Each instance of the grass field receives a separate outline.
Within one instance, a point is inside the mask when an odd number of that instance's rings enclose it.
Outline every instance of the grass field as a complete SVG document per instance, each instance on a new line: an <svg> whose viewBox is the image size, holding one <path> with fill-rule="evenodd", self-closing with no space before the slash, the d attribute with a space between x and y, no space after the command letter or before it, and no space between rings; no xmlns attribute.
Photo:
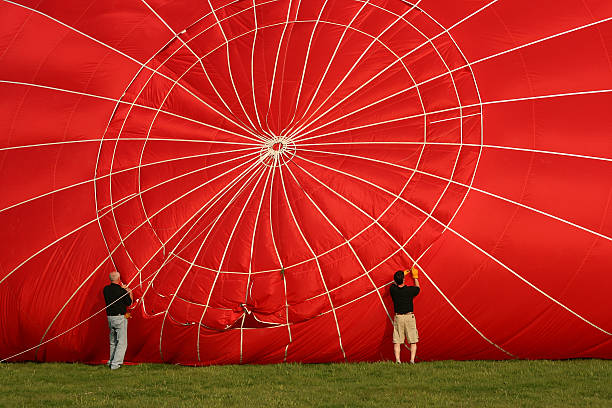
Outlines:
<svg viewBox="0 0 612 408"><path fill-rule="evenodd" d="M300 364L193 367L147 364L123 367L113 372L104 366L48 363L44 364L28 363L0 364L0 407L66 406L183 407L201 406L210 407L397 407L454 406L477 407L612 407L612 360L572 360L568 361L468 361L425 362L414 365L389 363L321 364L304 365Z"/></svg>

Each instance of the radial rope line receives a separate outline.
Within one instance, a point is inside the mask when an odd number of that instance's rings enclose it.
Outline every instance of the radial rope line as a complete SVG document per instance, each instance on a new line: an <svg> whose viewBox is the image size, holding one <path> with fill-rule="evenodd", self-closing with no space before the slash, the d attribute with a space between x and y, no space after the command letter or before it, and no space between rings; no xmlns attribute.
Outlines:
<svg viewBox="0 0 612 408"><path fill-rule="evenodd" d="M381 71L380 71L346 97L319 116L314 120L309 123L313 123L348 98L375 79L394 65L425 45L429 43L433 44L433 40L437 38L441 35L465 21L496 2L498 0L494 0L485 6L461 20L447 30L447 29L436 35L430 38L425 35L411 23L401 17L404 21L426 38L426 41L400 57ZM293 131L293 134L300 132L306 128L308 123ZM306 121L309 121L312 116L324 105L320 104L313 112ZM387 9L374 5L374 6L397 16L398 14L389 12ZM422 9L415 6L419 11L423 12ZM442 27L443 26L436 21L436 23ZM365 1L364 5L369 2ZM329 94L328 99L332 96ZM430 19L431 16L427 15ZM432 20L436 20L432 18ZM417 85L421 85L422 83Z"/></svg>
<svg viewBox="0 0 612 408"><path fill-rule="evenodd" d="M254 161L254 163L246 169L242 171L242 173L218 192L210 199L184 223L177 229L167 241L166 243L170 242L171 239L181 231L183 227L196 217L200 211L205 210L185 233L169 254L167 258L163 263L155 272L151 274L152 278L150 283L145 290L142 297L143 301L143 308L145 307L144 300L149 289L153 287L154 280L164 267L169 263L172 258L177 256L174 252L197 224L203 217L225 194L252 170L257 166L257 161ZM161 249L158 249L144 266L146 266ZM229 170L233 171L234 169Z"/></svg>
<svg viewBox="0 0 612 408"><path fill-rule="evenodd" d="M460 131L460 136L461 144L458 151L456 158L454 162L452 171L451 176L451 180L454 175L459 157L460 157L462 147L463 131L463 126L461 126ZM442 198L444 196L450 185L450 182L448 182L445 188L441 194L433 207L431 211L432 215L436 209ZM460 115L462 115L462 111L461 102L458 92L456 84L451 74L451 81L452 81L455 92L456 98L457 96L457 101L459 105L459 109ZM430 41L431 44L434 49L443 63L447 70L447 71L451 72L447 64L442 56L437 49L434 44ZM418 232L425 223L425 220L417 229L414 233ZM398 19L392 24L395 24L401 18L403 18L403 15L402 16L398 16ZM423 33L418 30L417 31L427 38ZM407 185L406 183L403 190L402 191L403 191ZM386 212L387 211L389 207L384 211ZM458 208L455 214L455 216L458 210ZM379 35L379 36L383 34L384 32ZM406 15L407 12L403 14ZM377 36L376 41L378 38ZM412 9L408 10L409 11ZM353 67L355 66L354 64ZM418 163L417 166L418 168ZM465 200L465 195L464 198Z"/></svg>
<svg viewBox="0 0 612 408"><path fill-rule="evenodd" d="M408 238L408 240L403 245L399 243L387 229L364 210L350 200L334 190L302 167L298 165L303 171L320 184L336 195L363 214L374 221L394 242L398 246L398 250L374 267L369 271L372 271L392 257L398 252L401 251L415 264L418 262L405 250L405 247L415 234ZM514 355L508 352L485 336L480 330L476 328L474 324L469 321L443 292L433 280L424 270L420 265L418 265L422 272L433 285L440 294L459 315L471 327L486 341L510 356L514 357ZM361 298L361 297L346 303L349 304ZM377 291L387 285L384 285L379 288L376 288Z"/></svg>
<svg viewBox="0 0 612 408"><path fill-rule="evenodd" d="M168 183L190 175L224 164L251 156L257 153L252 153L226 160L206 166L198 168L189 172L167 179L157 184L142 190L137 193L131 194L130 199L138 197L145 193L161 186ZM197 189L201 187L212 181L216 180L219 176L209 180L205 183L195 188ZM109 205L112 213L113 201ZM233 169L221 174L224 175L233 170ZM150 218L159 213L158 211ZM191 192L195 191L195 189L190 191Z"/></svg>
<svg viewBox="0 0 612 408"><path fill-rule="evenodd" d="M316 150L306 149L299 149L306 151L334 155L337 155L365 160L379 163L406 170L412 171L434 178L452 183L480 193L486 195L490 196L517 206L537 213L566 224L604 239L612 241L612 237L603 234L590 229L554 215L527 205L479 188L456 181L451 178L444 177L409 167L381 160L369 158L364 156Z"/></svg>
<svg viewBox="0 0 612 408"><path fill-rule="evenodd" d="M165 311L160 330L159 348L160 356L163 362L163 349L162 347L164 326L171 307L181 287L189 273L192 269L199 254L210 233L222 215L229 206L229 204L216 218L213 223L195 255L194 260L190 265L190 266L179 283ZM257 173L253 173L230 200L230 205L235 199L255 176ZM155 275L151 281L151 284L158 275L161 268L155 273ZM253 168L257 165L259 160L254 163ZM198 361L199 359L199 348L198 350ZM198 338L199 336L199 328L198 330ZM246 175L248 172L244 171ZM231 189L227 189L228 192ZM199 339L198 344L199 346Z"/></svg>
<svg viewBox="0 0 612 408"><path fill-rule="evenodd" d="M435 217L430 215L422 209L401 197L398 198L418 211L424 213L426 216L447 229L451 231L456 235L494 261L515 276L539 293L591 326L608 335L612 335L611 333L601 328L580 315L545 292L521 276L513 270L504 264L492 255L485 251L460 233ZM397 197L393 192L389 191L382 187L359 177L312 161L304 158L301 159L311 163L361 181L378 189L393 197Z"/></svg>
<svg viewBox="0 0 612 408"><path fill-rule="evenodd" d="M61 25L101 45L134 62L140 66L156 73L166 79L172 81L172 79L164 74L154 69L147 66L136 59L114 48L107 44L88 35L81 31L37 10L9 0L1 0L3 1L26 9L34 12L56 22ZM256 137L259 135L246 128L243 128L240 124L236 123L208 104L181 84L178 85L207 107L233 124Z"/></svg>
<svg viewBox="0 0 612 408"><path fill-rule="evenodd" d="M72 295L64 305L59 311L48 327L40 341L39 345L36 349L41 345L44 344L43 341L47 334L49 330L57 318L80 289L102 265L112 258L112 254L123 244L118 244L111 252L109 248L109 254L98 267L92 272ZM169 241L181 230L183 226L187 224L197 213L196 213L179 228L168 240ZM140 224L142 225L136 227L126 238L126 239L141 227L144 223ZM145 265L149 263L155 256L159 251L158 249L153 255ZM135 276L129 281L128 286L137 277ZM142 301L144 307L144 293L143 295ZM180 245L180 240L179 242L176 246ZM141 282L139 286L143 284Z"/></svg>
<svg viewBox="0 0 612 408"><path fill-rule="evenodd" d="M308 122L313 115L317 112L319 108L315 109L311 115L305 120L303 124L298 126L289 133L288 136L296 141L301 139L295 136L299 134L303 135L311 133L311 131L302 133L303 130L308 128L310 124L314 123L356 93L375 79L389 68L399 62L403 65L407 72L409 72L401 59L402 57L397 56L388 46L379 40L377 40L380 44L389 50L389 52L396 56L396 61L382 71L377 75L372 77L326 111L313 120ZM398 95L412 89L418 89L419 84L415 83L415 85L404 89L384 99L385 100ZM353 27L349 28L366 36L372 37L370 34ZM343 27L343 25L337 23L326 21L322 21L331 25L337 25ZM337 120L320 126L314 129L315 130L336 122ZM368 107L383 101L382 100L367 106ZM327 99L332 96L331 92Z"/></svg>
<svg viewBox="0 0 612 408"><path fill-rule="evenodd" d="M414 9L414 7L411 7L403 14L390 24L382 31L375 37L369 34L373 39L364 50L353 64L349 70L340 81L333 90L329 93L327 97L319 106L323 106L340 87L345 81L359 63L374 44L377 42L384 44L380 39L383 35L397 23L406 15ZM345 27L345 33L356 17L359 13L368 3L367 0L348 26ZM287 131L287 134L293 134L295 127L302 128L296 124L292 128ZM317 110L315 110L306 120L308 120L315 114ZM361 32L363 31L352 27L356 32ZM404 64L400 61L406 70L408 71ZM302 118L306 115L306 111L302 117ZM391 51L390 48L385 46L385 47ZM311 99L311 103L315 99ZM395 53L394 54L399 59Z"/></svg>
<svg viewBox="0 0 612 408"><path fill-rule="evenodd" d="M528 152L542 154L556 155L566 157L612 162L612 158L571 153L518 147L495 145L483 144L463 143L463 147L480 147L494 149L510 150L515 151ZM361 145L419 145L423 144L420 142L388 141L390 142L380 141L370 141L358 142L353 141L349 142L336 142L304 144L300 143L299 146L325 146L344 145L348 144ZM428 142L427 145L438 146L459 146L459 143L445 142ZM300 150L309 150L303 148ZM467 116L472 116L470 115L465 115L464 118Z"/></svg>
<svg viewBox="0 0 612 408"><path fill-rule="evenodd" d="M255 15L257 12L255 3L253 6L243 10L241 10L227 17L218 21L224 21L234 17L252 8ZM256 109L255 113L257 114L258 122L263 133L270 135L269 128L267 132L263 127L259 121L259 115ZM268 1L260 3L256 6L260 7L266 4L277 2L279 0L271 0L273 1ZM221 10L221 9L231 5L238 2L243 0L238 0L216 9L215 11ZM212 24L214 25L209 26L205 31L212 27L217 24ZM253 50L255 45L255 41L253 41ZM193 37L198 37L201 33L200 33ZM257 35L257 30L255 30L255 35ZM212 14L212 10L211 12L206 15ZM251 60L253 57L251 55Z"/></svg>
<svg viewBox="0 0 612 408"><path fill-rule="evenodd" d="M258 208L253 226L253 232L251 240L249 262L249 267L247 281L245 289L244 305L246 305L248 300L248 295L253 265L253 257L255 240L259 218L261 211L262 205L267 188L271 173L272 173L273 167L269 167L264 186L263 186L262 190L261 199L260 197ZM249 312L245 309L240 329L240 364L244 363L243 362L243 325L245 320L246 314Z"/></svg>
<svg viewBox="0 0 612 408"><path fill-rule="evenodd" d="M292 118L287 122L290 126L293 121L297 112L299 101L301 96L304 79L305 74L309 59L311 47L315 32L317 28L324 10L329 0L325 0L325 1L322 5L312 29L307 48L305 59L303 66L298 89L298 92L295 103L294 110ZM285 132L281 132L281 134Z"/></svg>
<svg viewBox="0 0 612 408"><path fill-rule="evenodd" d="M110 173L95 178L71 184L45 193L37 196L31 197L25 200L0 209L0 213L35 200L49 195L86 184L91 183L96 180L100 180L109 177ZM175 158L144 164L143 167L164 163L181 160L221 154L241 152L255 149L253 148L243 148L245 149L240 149L194 155ZM138 169L136 167L129 167L112 173L114 174L118 174ZM105 209L105 206L97 210L99 211Z"/></svg>
<svg viewBox="0 0 612 408"><path fill-rule="evenodd" d="M138 197L143 211L153 233L162 246L165 253L165 250L162 241L150 221L140 192L141 178L141 171L142 159L144 152L153 124L157 117L163 105L176 85L183 77L195 64L194 63L178 78L174 82L161 103L152 120L143 146L141 150L138 171L138 181L139 191ZM210 80L201 60L189 46L172 29L144 0L142 0L145 4L174 35L174 38L178 38L181 42L195 57L197 62L199 62L202 69L213 89L227 109L231 111L223 99L218 93L215 86ZM115 144L111 162L111 175L109 178L109 191L111 203L112 203L112 171L115 154L118 142L118 139ZM138 99L153 76L151 75L143 85L133 102ZM132 109L133 105L131 105L119 131L120 136ZM113 212L112 217L114 221L116 230L123 245L123 241L116 219ZM161 65L162 66L180 50L180 47L164 60ZM139 269L133 260L126 247L126 254L134 266ZM103 232L100 222L99 222L102 234ZM154 57L153 55L147 63ZM97 188L95 192L97 197ZM109 122L107 129L110 124ZM96 171L97 173L97 164ZM97 206L97 198L96 199Z"/></svg>
<svg viewBox="0 0 612 408"><path fill-rule="evenodd" d="M419 90L417 86L417 92L421 106L424 112L423 116L426 115L424 104ZM427 135L426 120L424 120L424 144L428 143L427 142ZM417 168L420 161L421 161L425 146L423 144L417 163ZM414 79L405 65L402 63L403 66L407 73L413 81L415 83ZM389 51L395 55L392 50L391 50L383 44ZM408 181L409 182L412 178L414 174L415 173L413 173ZM366 33L362 34L368 35L370 35ZM359 30L354 29L358 32Z"/></svg>
<svg viewBox="0 0 612 408"><path fill-rule="evenodd" d="M382 298L382 297L369 273L353 246L350 242L339 229L325 214L303 187L289 166L287 169L290 173L295 181L296 184L300 186L301 189L309 200L315 207L318 211L332 227L345 242L350 249L355 258L359 264L372 285L376 291L382 306L390 321L392 322L393 320Z"/></svg>
<svg viewBox="0 0 612 408"><path fill-rule="evenodd" d="M144 143L141 149L138 168L138 188L140 193L141 181L141 170L144 151L154 123L158 115L161 108L165 103L174 88L177 84L187 73L193 66L193 65L182 74L176 79L170 88L167 92L158 109L151 121ZM143 199L141 194L138 194L141 203L141 207L147 219L152 230L160 243L162 243L154 228L149 219L144 203ZM181 42L189 49L199 62L208 80L217 94L216 89L210 80L202 63L201 59L189 48L185 42L181 38ZM112 182L109 178L109 189L111 189L111 202L112 200ZM117 231L120 237L122 237L117 225L116 220L113 215ZM123 126L127 120L127 116L126 116L119 134L121 134L123 130ZM227 107L224 100L219 96L224 105ZM144 91L144 85L143 87L140 92ZM115 149L116 149L118 141L115 144ZM111 160L111 171L113 165ZM170 27L162 20L168 27L170 30ZM113 161L114 159L114 152L113 154ZM158 16L160 19L162 18Z"/></svg>
<svg viewBox="0 0 612 408"><path fill-rule="evenodd" d="M298 122L302 120L309 110L317 96L321 86L326 77L329 70L332 64L335 59L337 52L349 28L361 12L365 7L369 0L367 0L359 9L353 16L351 20L348 24L343 30L342 34L339 39L332 55L321 78L320 79L314 93L310 99L310 101L303 113ZM297 124L296 124L291 126L291 128L285 133L291 134L292 130Z"/></svg>
<svg viewBox="0 0 612 408"><path fill-rule="evenodd" d="M247 170L250 171L252 170L260 164L260 160L256 159L255 160L254 164L250 166ZM197 240L203 231L201 233L197 235L190 241L185 245L185 248L191 245L191 244ZM185 260L179 256L180 252L182 252L182 249L181 251L180 251L175 255L178 259ZM246 173L241 173L237 178L238 179L242 179L245 174ZM190 261L186 261L187 264ZM212 204L214 204L217 202L215 201L216 202Z"/></svg>
<svg viewBox="0 0 612 408"><path fill-rule="evenodd" d="M64 309L80 289L93 275L109 258L108 256L99 267L95 269L75 291L64 305L59 311L46 330L41 339L41 344L48 332L48 331ZM123 241L111 251L109 250L109 256L111 256L117 249L123 245ZM141 227L144 223L135 228L126 238L126 239ZM158 249L153 255L145 265L149 263L159 251ZM182 227L181 227L170 237L168 241L174 237ZM135 265L140 273L141 268L139 268ZM129 282L131 283L135 278L135 277ZM166 244L162 243L162 247ZM184 226L190 220L185 223Z"/></svg>
<svg viewBox="0 0 612 408"><path fill-rule="evenodd" d="M164 314L164 318L162 322L162 326L160 330L160 355L163 361L162 341L164 324L167 316L168 316L170 309L183 283L195 265L195 263L208 237L214 228L216 224L232 202L237 198L256 175L255 171L239 189L230 200L228 204L220 214L216 217L199 247L194 258L177 287L168 305ZM200 330L202 322L201 318L198 327L198 339L197 344L198 360L200 360L199 349L199 342ZM255 168L258 163L257 161L252 168ZM208 304L206 304L205 311L208 306ZM213 288L211 288L211 294ZM153 279L158 275L156 275Z"/></svg>
<svg viewBox="0 0 612 408"><path fill-rule="evenodd" d="M228 71L229 76L235 95L240 106L246 117L253 129L257 129L256 128L246 111L239 95L237 91L232 73L231 64L230 52L229 47L229 42L227 37L212 5L210 0L207 0L209 6L213 11L213 15L217 23L217 25L221 33L225 40L227 57Z"/></svg>
<svg viewBox="0 0 612 408"><path fill-rule="evenodd" d="M546 99L569 96L584 95L606 93L612 93L612 89L604 89L602 90L597 90L573 92L525 97L505 99L501 100L487 101L474 104L469 104L461 105L465 108L480 107L493 104L525 101L530 100ZM368 124L320 134L306 138L295 139L300 142L301 142L335 134L341 133L353 130L363 129L381 124L386 124L408 119L419 118L428 115L449 112L458 109L458 107L452 107L428 112L425 114L418 114L401 117L394 119L377 122L375 122ZM397 143L410 143L408 142L394 142ZM310 131L306 133L312 133Z"/></svg>
<svg viewBox="0 0 612 408"><path fill-rule="evenodd" d="M474 104L469 104L461 105L465 108L478 107L495 104L513 102L517 102L531 100L545 99L569 96L605 93L611 93L612 89L603 89L601 90L593 90L573 92L553 94L532 96L528 97L511 98L498 100L486 101ZM354 130L386 123L390 123L403 120L422 117L425 115L430 115L438 113L442 113L452 111L458 109L458 107L453 107L428 112L425 114L416 114L385 121L375 122L367 125L363 125L338 131L334 131L307 138L294 139L300 142L323 136L345 132L350 130ZM328 123L306 132L300 134L302 135L309 134L332 123L332 122ZM341 118L335 119L333 122L335 122L358 112L354 111ZM383 102L380 99L377 103ZM421 83L416 85L421 85ZM407 89L402 90L406 91Z"/></svg>
<svg viewBox="0 0 612 408"><path fill-rule="evenodd" d="M276 167L280 167L279 157L274 155L272 169L273 167L272 179L270 184L269 197L269 225L272 242L275 253L280 266L280 271L286 270L279 252L274 235L272 211L272 199ZM283 275L283 280L285 300L285 309L286 319L289 337L289 341L285 347L284 361L286 362L288 354L288 347L293 341L292 332L291 334L289 319L289 308L287 290L285 277Z"/></svg>
<svg viewBox="0 0 612 408"><path fill-rule="evenodd" d="M293 220L304 242L313 256L318 269L321 280L327 293L328 300L332 309L336 327L339 340L339 346L344 360L346 361L347 357L343 346L341 333L339 325L338 320L334 307L334 305L328 290L327 284L323 275L321 267L318 258L310 244L304 234L296 218L288 197L283 175L282 170L282 165L279 168L279 173L282 185L285 198L290 212Z"/></svg>
<svg viewBox="0 0 612 408"><path fill-rule="evenodd" d="M111 259L112 255L117 249L123 245L123 243L119 243L111 252L109 248L109 255L102 263L79 287L68 300L58 313L46 330L41 340L41 344L49 330L57 318L72 299L80 289L91 277L96 270L104 264L107 260ZM197 212L190 218L169 237L168 242L192 219L197 215ZM158 249L149 259L144 265L143 268L159 253L160 249ZM139 229L144 223L134 228L126 238L126 239ZM142 302L144 308L144 295L143 293ZM182 238L177 245L178 246L182 242ZM136 277L136 276L131 279L130 284ZM155 279L156 275L152 278ZM140 284L142 286L142 280Z"/></svg>
<svg viewBox="0 0 612 408"><path fill-rule="evenodd" d="M112 264L114 269L117 269L115 262L112 256L108 241L104 232L99 214L100 210L98 200L97 182L98 170L102 148L104 141L104 136L108 130L120 106L121 106L119 102L125 96L127 91L147 64L155 57L152 55L144 64L142 64L139 68L130 81L124 89L119 99L115 104L111 113L108 118L107 123L99 143L93 177L93 192L97 222L101 236L110 258ZM162 49L169 45L172 40L170 40L163 45ZM136 101L135 99L130 106L129 110L131 111ZM112 166L109 175L109 180L112 173ZM142 282L139 275L140 282Z"/></svg>
<svg viewBox="0 0 612 408"><path fill-rule="evenodd" d="M285 78L285 67L287 63L288 56L288 52L290 45L291 37L296 27L296 23L300 23L297 19L302 5L302 1L298 0L293 20L286 20L284 24L285 28L291 22L291 26L286 42L285 52L283 58L283 69L280 76L278 96L278 105L276 121L277 125L276 128L276 132L271 132L283 135L282 134L282 106L284 105L283 97L285 94L283 91L286 83ZM278 52L283 44L279 42L279 47ZM269 98L273 98L271 94ZM283 36L282 40L285 40ZM289 16L289 11L287 17Z"/></svg>
<svg viewBox="0 0 612 408"><path fill-rule="evenodd" d="M0 284L22 266L30 260L50 247L58 242L71 235L77 232L91 224L97 222L100 218L104 216L110 212L108 209L106 212L100 215L99 214L93 219L89 221L59 238L49 244L38 251L22 262L10 272L0 279ZM199 188L208 183L225 174L224 173L208 181L202 185L195 188L174 200L154 214L155 215L162 211L170 205ZM128 201L124 201L119 205L123 205L123 204ZM142 223L139 227L143 225Z"/></svg>
<svg viewBox="0 0 612 408"><path fill-rule="evenodd" d="M303 130L308 128L310 124L314 123L321 118L366 86L387 70L398 62L405 66L402 60L403 57L396 56L396 61L391 64L357 88L323 113L313 120L302 125L292 132L289 136L295 140L301 140L303 139L294 137L299 134L303 136L345 118L384 101L413 89L418 89L418 86L425 84L427 81L416 83L412 86L403 89L393 94L371 103L355 111L349 113L341 117L326 123L316 128L306 132L302 132ZM371 36L371 35L357 29L353 28L356 32L359 32L367 36ZM393 54L397 55L383 43L378 41ZM327 23L334 25L341 25L336 23L324 21ZM439 76L444 76L448 74L445 73ZM315 114L313 113L307 120ZM437 79L437 77L429 80ZM451 79L453 79L451 74Z"/></svg>
<svg viewBox="0 0 612 408"><path fill-rule="evenodd" d="M257 167L258 163L257 159L252 159L253 163L245 169L229 183L225 186L205 203L201 208L192 215L187 222L189 222L198 215L200 211L205 210L198 218L196 221L182 237L170 253L169 256L162 265L154 274L157 275L166 264L170 261L172 257L178 257L174 252L186 237L199 221L220 199L224 197L226 193L251 171ZM227 171L211 180L208 180L204 185L224 175L237 169L242 166L242 164ZM187 244L190 245L193 241L193 240ZM185 222L179 230L186 224ZM172 237L179 231L177 230ZM201 187L199 185L196 189Z"/></svg>
<svg viewBox="0 0 612 408"><path fill-rule="evenodd" d="M255 46L257 38L258 29L258 25L256 4L256 0L252 0L253 18L254 18L255 28L252 47L251 52L251 83L253 102L253 107L260 130L271 138L273 137L262 125L261 119L259 113L256 101L255 91L254 66L254 62Z"/></svg>
<svg viewBox="0 0 612 408"><path fill-rule="evenodd" d="M77 91L42 85L32 83L4 80L0 79L0 83L4 83L8 84L26 86L62 92L72 94L86 96L120 104L132 105L144 109L157 111L157 108L147 106L128 102L108 97L87 93ZM234 135L235 136L246 139L257 144L261 143L261 140L251 138L247 136L203 122L171 112L160 110L161 113L194 123L222 132ZM106 140L104 139L92 139L95 140Z"/></svg>
<svg viewBox="0 0 612 408"><path fill-rule="evenodd" d="M279 41L276 55L275 60L269 94L267 111L266 112L265 120L268 133L272 133L268 120L271 110L271 104L274 87L276 76L278 61L285 34L289 22L291 7L292 9L293 0L289 0L287 8L286 20L284 24L282 24L283 28ZM298 0L298 9L299 11L300 0ZM297 11L296 14L297 17Z"/></svg>
<svg viewBox="0 0 612 408"><path fill-rule="evenodd" d="M534 44L572 32L598 24L612 20L612 17L585 25L557 34L550 36L519 46L468 63L467 64L453 69L450 73L454 72L495 57L527 47ZM308 134L321 128L329 125L356 113L362 110L395 96L412 89L414 87L408 87L398 92L343 116L320 126L307 132L302 133L302 135ZM422 85L445 76L449 73L443 73L416 84L416 86ZM331 108L315 119L315 121L337 106L361 88L358 88ZM397 62L397 61L374 76L368 81L362 85L362 88ZM429 40L432 40L452 29L452 27L433 37ZM420 47L420 46L401 57L402 59ZM482 104L493 103L491 102L482 102ZM472 105L464 105L464 107L469 107ZM559 94L563 96L568 94ZM304 129L304 128L297 130L300 131ZM313 121L309 123L315 123ZM590 91L594 92L598 91Z"/></svg>
<svg viewBox="0 0 612 408"><path fill-rule="evenodd" d="M0 151L18 150L21 149L54 146L84 143L91 143L103 141L108 141L110 142L118 140L127 141L144 141L144 138L132 137L126 137L124 138L105 138L89 139L67 140L55 142L40 143L25 145L18 145L0 148ZM149 137L148 141L174 142L197 143L224 144L261 146L261 143L255 143L237 142L213 140L195 139L181 139L155 138ZM147 164L142 165L146 166Z"/></svg>
<svg viewBox="0 0 612 408"><path fill-rule="evenodd" d="M211 287L209 291L207 300L201 315L198 326L196 345L196 349L199 362L200 360L200 349L201 329L203 321L210 303L210 301L218 279L224 262L232 239L235 233L237 227L242 218L243 215L265 172L263 169L245 201L234 225L229 237L219 264L219 266ZM203 246L214 226L210 228L209 232L202 242L200 249L194 258L192 265L196 260L198 255ZM220 215L215 222L220 219L222 215L229 207L229 204ZM245 184L244 188L246 189L247 185Z"/></svg>
<svg viewBox="0 0 612 408"><path fill-rule="evenodd" d="M369 34L356 29L352 27L352 23L360 13L363 8L367 5L373 5L366 0L350 22L344 29L342 37L337 45L333 55L321 80L320 81L315 94L312 98L304 113L298 122L304 120L303 125L298 125L297 121L287 133L291 135L298 133L303 128L305 123L324 105L344 82L371 46L377 41L381 43L386 48L395 55L379 38L392 26L396 23L399 19L394 22L381 33L375 37ZM337 86L329 93L327 98L321 103L319 105L307 119L304 119L314 100L333 60L340 45L340 44L349 28L352 28L357 31L367 35L373 38L373 40L363 52ZM415 84L416 83L410 74L406 66L400 61L411 78ZM404 13L406 14L411 11L416 5ZM418 88L416 89L423 104ZM423 111L425 112L424 106ZM419 0L417 4L421 1Z"/></svg>
<svg viewBox="0 0 612 408"><path fill-rule="evenodd" d="M222 103L226 108L241 125L246 126L235 114L229 107L225 101L221 96L217 90L214 84L211 80L201 60L193 50L189 46L180 36L181 33L176 33L164 19L144 0L141 0L155 15L172 33L195 57L199 62L202 69L208 81L212 87L215 93ZM211 4L211 13L207 13L207 15L215 12Z"/></svg>

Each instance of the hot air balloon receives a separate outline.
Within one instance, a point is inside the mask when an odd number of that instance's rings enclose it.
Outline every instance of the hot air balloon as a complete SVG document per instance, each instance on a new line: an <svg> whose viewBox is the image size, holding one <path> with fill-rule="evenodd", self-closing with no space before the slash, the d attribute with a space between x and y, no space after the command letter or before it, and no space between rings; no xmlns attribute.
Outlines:
<svg viewBox="0 0 612 408"><path fill-rule="evenodd" d="M126 361L190 364L370 361L391 359L393 306L388 291L395 271L415 266L420 270L422 291L414 302L421 340L419 359L612 358L612 182L612 3L608 1L403 0L266 0L0 1L0 226L0 361L106 361L108 353L103 287L115 269L134 293Z"/></svg>

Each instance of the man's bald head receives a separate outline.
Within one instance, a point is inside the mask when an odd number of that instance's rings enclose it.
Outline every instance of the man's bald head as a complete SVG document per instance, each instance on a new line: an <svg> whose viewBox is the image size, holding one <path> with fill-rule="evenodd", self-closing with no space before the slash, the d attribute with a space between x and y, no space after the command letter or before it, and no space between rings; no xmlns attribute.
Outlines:
<svg viewBox="0 0 612 408"><path fill-rule="evenodd" d="M109 274L109 278L111 282L115 283L120 281L120 276L119 272L115 271L114 271Z"/></svg>

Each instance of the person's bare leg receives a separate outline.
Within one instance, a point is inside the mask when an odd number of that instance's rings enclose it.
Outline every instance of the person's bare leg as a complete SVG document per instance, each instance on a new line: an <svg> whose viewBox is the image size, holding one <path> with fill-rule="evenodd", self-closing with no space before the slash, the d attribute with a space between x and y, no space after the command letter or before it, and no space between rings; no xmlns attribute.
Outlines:
<svg viewBox="0 0 612 408"><path fill-rule="evenodd" d="M410 343L410 350L411 354L410 363L414 364L415 357L416 355L417 345L416 343L412 343L411 345Z"/></svg>
<svg viewBox="0 0 612 408"><path fill-rule="evenodd" d="M394 343L394 351L396 362L399 363L401 362L400 358L401 344L397 343Z"/></svg>

